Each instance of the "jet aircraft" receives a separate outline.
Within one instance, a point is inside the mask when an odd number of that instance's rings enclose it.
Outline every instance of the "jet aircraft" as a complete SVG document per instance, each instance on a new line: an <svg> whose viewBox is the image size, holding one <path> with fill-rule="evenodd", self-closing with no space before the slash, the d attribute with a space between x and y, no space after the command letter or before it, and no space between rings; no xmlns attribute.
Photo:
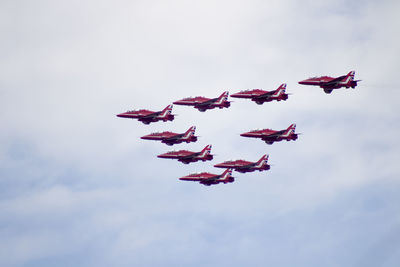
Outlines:
<svg viewBox="0 0 400 267"><path fill-rule="evenodd" d="M225 170L222 174L218 175L216 174L212 174L207 172L192 174L179 178L180 180L187 181L196 181L200 183L201 184L208 186L220 183L225 183L223 184L235 182L234 181L234 177L232 177L232 169L228 168L230 169Z"/></svg>
<svg viewBox="0 0 400 267"><path fill-rule="evenodd" d="M185 164L188 164L192 162L202 161L206 161L214 159L212 154L210 154L211 150L211 145L207 145L202 151L198 152L186 151L188 150L173 151L158 155L157 157L162 158L177 159L181 162Z"/></svg>
<svg viewBox="0 0 400 267"><path fill-rule="evenodd" d="M170 113L172 112L173 105L169 105L161 111L156 112L144 109L128 111L124 113L118 114L117 117L126 118L137 119L141 122L145 124L149 124L152 122L156 122L161 120L165 122L168 121L173 121L174 119L174 115Z"/></svg>
<svg viewBox="0 0 400 267"><path fill-rule="evenodd" d="M260 138L268 144L273 144L274 142L278 142L284 140L288 141L293 140L297 140L298 136L299 135L295 133L296 124L291 124L287 129L278 131L272 130L271 129L255 130L245 133L239 135L244 136L242 137Z"/></svg>
<svg viewBox="0 0 400 267"><path fill-rule="evenodd" d="M260 171L269 170L271 166L267 163L269 158L268 154L264 154L257 162L251 162L243 160L227 161L224 162L219 164L214 165L214 167L223 168L232 168L236 171L243 173L256 171L256 170Z"/></svg>
<svg viewBox="0 0 400 267"><path fill-rule="evenodd" d="M315 77L304 80L299 82L299 84L306 85L312 85L319 86L324 89L324 93L330 94L334 89L338 89L343 87L348 88L353 88L353 89L357 86L357 82L362 81L360 80L354 80L355 72L356 71L351 71L346 75L344 75L336 78L327 76Z"/></svg>
<svg viewBox="0 0 400 267"><path fill-rule="evenodd" d="M200 97L202 96L184 98L184 99L173 102L173 104L179 105L183 105L192 106L197 109L201 112L205 112L208 109L220 108L220 109L224 108L228 108L230 106L230 102L226 100L228 99L229 92L227 91L217 98L209 99L211 98Z"/></svg>
<svg viewBox="0 0 400 267"><path fill-rule="evenodd" d="M184 133L178 134L180 133L175 133L167 131L165 132L158 133L154 133L147 135L141 137L141 139L149 140L153 140L160 141L168 145L178 144L184 142L188 143L197 141L197 136L193 135L195 134L196 127L192 126Z"/></svg>
<svg viewBox="0 0 400 267"><path fill-rule="evenodd" d="M285 93L286 88L286 84L285 83L278 86L280 87L275 90L271 91L265 91L260 89L256 89L241 91L237 93L231 95L231 97L238 98L246 98L250 99L256 103L260 105L266 102L269 102L275 100L279 101L284 100L284 101L288 99L288 94Z"/></svg>

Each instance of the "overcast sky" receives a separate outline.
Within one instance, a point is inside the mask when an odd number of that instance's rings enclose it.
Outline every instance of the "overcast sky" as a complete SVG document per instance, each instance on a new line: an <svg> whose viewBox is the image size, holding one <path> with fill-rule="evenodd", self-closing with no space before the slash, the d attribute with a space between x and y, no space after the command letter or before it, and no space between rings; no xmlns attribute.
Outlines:
<svg viewBox="0 0 400 267"><path fill-rule="evenodd" d="M400 107L399 1L298 1L292 0L260 1L174 1L2 1L0 7L0 266L329 266L400 266ZM282 83L287 83L288 101L259 104L236 98L230 108L201 113L190 107L174 106L173 113L178 115L173 122L145 125L135 120L116 118L116 114L132 109L160 110L174 101L189 96L218 97L225 89L232 93L251 88L275 89ZM270 155L271 171L244 174L234 172L235 183L207 187L197 183L178 181L179 177L195 172L222 173L212 165L230 159L258 160L265 152ZM338 90L327 96L321 88L299 85L298 81L317 75L337 76L347 74L352 69L361 81L356 89ZM298 140L267 145L261 141L239 137L240 133L263 128L284 129L292 123L297 123ZM199 150L209 143L213 145L214 161L184 165L174 160L158 159L156 155L175 149ZM170 147L160 143L139 139L143 135L158 131L184 132L192 125L197 126L198 142Z"/></svg>

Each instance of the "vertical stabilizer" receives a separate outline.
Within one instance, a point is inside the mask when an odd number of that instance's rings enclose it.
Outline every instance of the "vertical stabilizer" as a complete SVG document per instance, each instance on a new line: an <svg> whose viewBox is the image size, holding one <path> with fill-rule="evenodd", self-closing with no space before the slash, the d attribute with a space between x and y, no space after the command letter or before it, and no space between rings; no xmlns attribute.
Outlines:
<svg viewBox="0 0 400 267"><path fill-rule="evenodd" d="M223 180L227 180L232 177L232 168L229 168L225 170L221 175L220 179Z"/></svg>
<svg viewBox="0 0 400 267"><path fill-rule="evenodd" d="M294 134L296 126L296 124L291 124L287 129L282 136L282 137L286 137L284 138L291 136L289 135Z"/></svg>
<svg viewBox="0 0 400 267"><path fill-rule="evenodd" d="M189 128L185 133L182 139L190 139L190 137L191 137L195 134L196 126L193 126Z"/></svg>
<svg viewBox="0 0 400 267"><path fill-rule="evenodd" d="M223 103L223 102L227 101L229 94L228 90L227 92L226 90L224 93L220 95L216 102L217 105L218 103L218 105Z"/></svg>
<svg viewBox="0 0 400 267"><path fill-rule="evenodd" d="M283 94L285 94L286 87L286 83L284 83L280 85L278 89L276 89L275 93L273 95L274 97L278 97L282 95Z"/></svg>
<svg viewBox="0 0 400 267"><path fill-rule="evenodd" d="M171 114L173 106L171 103L170 105L169 105L165 108L163 109L161 114L160 117L160 118L164 118Z"/></svg>
<svg viewBox="0 0 400 267"><path fill-rule="evenodd" d="M211 145L208 145L200 152L200 156L198 157L203 158L210 154L211 150L212 145L211 147Z"/></svg>
<svg viewBox="0 0 400 267"><path fill-rule="evenodd" d="M356 71L350 71L346 76L346 77L343 83L345 84L349 84L350 83L354 80L355 72Z"/></svg>
<svg viewBox="0 0 400 267"><path fill-rule="evenodd" d="M265 166L267 164L269 156L270 155L266 154L262 156L259 161L258 160L255 166L257 168L261 168Z"/></svg>

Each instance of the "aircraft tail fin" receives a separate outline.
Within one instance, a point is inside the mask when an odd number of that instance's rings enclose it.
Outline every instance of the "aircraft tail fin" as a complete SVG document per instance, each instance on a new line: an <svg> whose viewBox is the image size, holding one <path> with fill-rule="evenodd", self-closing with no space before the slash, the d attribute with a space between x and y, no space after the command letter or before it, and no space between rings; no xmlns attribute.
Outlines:
<svg viewBox="0 0 400 267"><path fill-rule="evenodd" d="M283 83L283 85L282 83L278 89L279 94L277 95L281 95L284 94L286 90L286 85L287 87L286 83Z"/></svg>
<svg viewBox="0 0 400 267"><path fill-rule="evenodd" d="M283 137L287 137L294 133L296 128L296 124L291 124L287 129L283 135Z"/></svg>
<svg viewBox="0 0 400 267"><path fill-rule="evenodd" d="M217 104L221 104L226 101L227 101L229 94L229 93L230 92L226 91L219 96L217 101L216 102Z"/></svg>
<svg viewBox="0 0 400 267"><path fill-rule="evenodd" d="M276 89L274 94L273 95L274 97L278 97L283 94L285 93L286 87L286 83L281 84L278 88L279 89Z"/></svg>
<svg viewBox="0 0 400 267"><path fill-rule="evenodd" d="M226 180L230 178L231 176L232 178L232 168L229 168L225 170L221 175L221 180Z"/></svg>
<svg viewBox="0 0 400 267"><path fill-rule="evenodd" d="M169 115L170 114L171 114L173 106L172 104L168 105L167 107L162 110L160 117L163 118Z"/></svg>
<svg viewBox="0 0 400 267"><path fill-rule="evenodd" d="M347 84L348 84L352 82L353 80L354 82L355 71L351 71L346 75L345 82Z"/></svg>
<svg viewBox="0 0 400 267"><path fill-rule="evenodd" d="M258 160L255 166L256 168L260 168L266 165L268 161L269 156L270 155L266 154L262 156L259 161Z"/></svg>
<svg viewBox="0 0 400 267"><path fill-rule="evenodd" d="M183 139L189 139L190 137L194 135L196 128L196 126L193 126L189 128L184 134Z"/></svg>
<svg viewBox="0 0 400 267"><path fill-rule="evenodd" d="M212 145L211 147L211 145L207 145L200 153L200 157L202 158L205 157L210 154L211 150Z"/></svg>
<svg viewBox="0 0 400 267"><path fill-rule="evenodd" d="M351 71L346 75L349 76L350 76L354 78L355 74L355 71Z"/></svg>

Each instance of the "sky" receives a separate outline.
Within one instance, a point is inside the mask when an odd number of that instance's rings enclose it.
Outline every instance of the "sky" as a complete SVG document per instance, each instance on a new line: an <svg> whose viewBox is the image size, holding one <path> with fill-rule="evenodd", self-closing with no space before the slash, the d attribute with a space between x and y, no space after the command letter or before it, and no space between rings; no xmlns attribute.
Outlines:
<svg viewBox="0 0 400 267"><path fill-rule="evenodd" d="M296 1L226 0L182 1L176 0L156 1L8 1L0 1L0 266L364 266L400 266L400 120L398 71L400 67L399 2L394 0L374 1ZM116 114L134 109L160 110L174 101L189 96L216 97L226 90L232 93L251 88L275 89L282 83L287 83L288 101L259 104L236 98L230 108L201 113L190 107L174 106L173 113L178 115L173 122L144 124L137 121L117 118ZM178 181L180 177L196 172L221 173L212 165L230 159L258 160L265 153L269 154L270 171L246 174L234 173L236 182L206 187L197 183ZM356 89L338 90L328 95L321 88L299 85L298 81L319 75L340 76L352 70L361 81ZM297 123L298 140L267 145L259 140L243 138L239 134L254 129L270 128L278 130L288 127L292 123ZM160 143L139 139L145 134L161 131L185 132L193 124L200 138L196 143L176 145L172 148ZM212 144L213 161L185 165L173 160L159 159L156 155L175 149L201 150L206 144Z"/></svg>

